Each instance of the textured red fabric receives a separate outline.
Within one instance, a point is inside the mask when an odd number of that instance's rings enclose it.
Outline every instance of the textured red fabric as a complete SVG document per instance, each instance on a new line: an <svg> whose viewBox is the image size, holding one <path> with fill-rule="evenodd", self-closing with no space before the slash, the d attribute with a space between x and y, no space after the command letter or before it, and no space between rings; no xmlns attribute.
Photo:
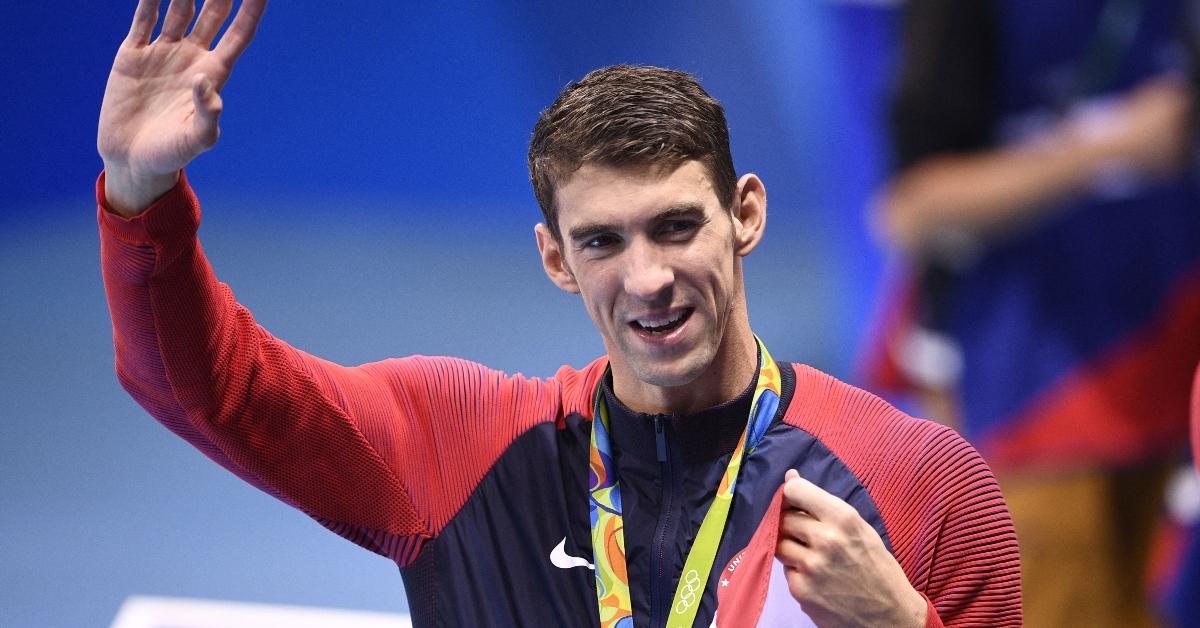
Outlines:
<svg viewBox="0 0 1200 628"><path fill-rule="evenodd" d="M1014 529L997 483L987 465L972 446L948 427L908 417L877 397L843 383L812 368L797 365L795 397L783 420L818 437L857 476L874 500L887 529L895 555L915 589L930 600L938 619L946 626L1017 626L1021 624L1019 553Z"/></svg>
<svg viewBox="0 0 1200 628"><path fill-rule="evenodd" d="M132 396L163 424L240 477L295 506L343 536L405 564L416 555L422 540L436 535L454 515L495 460L515 438L537 423L562 420L569 413L591 414L590 397L606 364L600 359L581 371L564 367L550 381L514 377L456 358L413 356L348 368L304 353L270 336L236 300L228 286L218 283L195 237L200 206L183 176L179 185L137 218L127 220L104 209L102 177L97 187L105 288L113 317L117 373Z"/></svg>

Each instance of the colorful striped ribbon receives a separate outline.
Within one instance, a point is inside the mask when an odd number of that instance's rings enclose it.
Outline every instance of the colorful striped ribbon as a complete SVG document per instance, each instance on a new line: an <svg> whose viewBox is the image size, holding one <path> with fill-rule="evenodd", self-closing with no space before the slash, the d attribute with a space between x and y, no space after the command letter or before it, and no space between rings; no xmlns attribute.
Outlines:
<svg viewBox="0 0 1200 628"><path fill-rule="evenodd" d="M620 483L614 469L609 414L601 385L596 392L589 459L590 471L589 505L600 627L605 628L632 628L633 624L625 550ZM733 453L683 567L666 624L668 628L692 627L725 528L743 458L753 452L769 425L778 407L781 388L781 377L778 367L761 341L756 337L759 356L759 370L747 425Z"/></svg>

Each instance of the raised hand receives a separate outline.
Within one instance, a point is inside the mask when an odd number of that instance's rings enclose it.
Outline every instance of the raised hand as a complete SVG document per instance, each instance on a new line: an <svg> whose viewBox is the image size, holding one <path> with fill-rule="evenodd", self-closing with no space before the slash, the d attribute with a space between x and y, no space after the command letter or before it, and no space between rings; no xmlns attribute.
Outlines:
<svg viewBox="0 0 1200 628"><path fill-rule="evenodd" d="M105 91L98 127L97 146L105 167L106 198L110 208L126 216L136 215L169 190L178 179L178 171L215 144L219 134L218 122L222 107L220 93L236 62L252 40L268 0L243 0L233 21L214 48L213 41L230 14L233 0L206 0L190 32L184 35L195 14L194 0L171 0L158 37L150 41L158 16L159 0L139 0L130 31L118 50Z"/></svg>
<svg viewBox="0 0 1200 628"><path fill-rule="evenodd" d="M927 608L924 598L912 587L898 562L887 550L878 534L850 505L800 477L796 471L790 469L785 476L784 493L784 508L781 518L776 557L783 563L791 594L801 605L804 612L819 626L892 626L925 626Z"/></svg>

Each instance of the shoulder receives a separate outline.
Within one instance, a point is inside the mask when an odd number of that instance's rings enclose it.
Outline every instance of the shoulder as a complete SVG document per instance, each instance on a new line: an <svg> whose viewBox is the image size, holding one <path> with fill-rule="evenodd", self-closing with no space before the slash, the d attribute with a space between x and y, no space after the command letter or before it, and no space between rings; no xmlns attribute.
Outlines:
<svg viewBox="0 0 1200 628"><path fill-rule="evenodd" d="M999 517L1008 520L1007 510L991 470L972 445L951 428L929 421L911 417L878 397L807 366L795 365L796 381L793 399L784 417L786 423L810 433L844 462L872 496L889 529L904 523L931 529L947 525L951 520Z"/></svg>
<svg viewBox="0 0 1200 628"><path fill-rule="evenodd" d="M605 355L596 359L581 369L577 369L569 366L562 366L556 373L553 379L561 388L562 401L563 405L562 411L563 415L579 414L591 418L593 411L593 397L597 388L608 370L608 360Z"/></svg>
<svg viewBox="0 0 1200 628"><path fill-rule="evenodd" d="M377 377L390 383L393 393L398 393L409 399L445 400L466 406L482 400L506 401L523 406L530 405L543 409L542 415L553 409L559 418L572 414L592 415L592 395L607 369L607 357L600 357L581 368L563 365L549 378L528 377L520 373L510 374L479 363L457 357L413 355L364 365L356 370L368 377Z"/></svg>
<svg viewBox="0 0 1200 628"><path fill-rule="evenodd" d="M791 402L783 418L785 422L813 434L847 461L872 459L885 451L891 456L918 452L940 441L967 444L952 429L926 420L911 417L872 393L846 383L807 365L793 364L795 384Z"/></svg>
<svg viewBox="0 0 1200 628"><path fill-rule="evenodd" d="M968 616L978 610L954 595L954 591L971 591L981 596L993 596L1006 613L1019 606L1019 560L1015 533L1008 510L992 472L974 447L950 428L907 415L876 396L804 365L794 365L797 384L783 421L813 435L845 463L874 500L892 541L894 553L914 586L932 600L942 617Z"/></svg>

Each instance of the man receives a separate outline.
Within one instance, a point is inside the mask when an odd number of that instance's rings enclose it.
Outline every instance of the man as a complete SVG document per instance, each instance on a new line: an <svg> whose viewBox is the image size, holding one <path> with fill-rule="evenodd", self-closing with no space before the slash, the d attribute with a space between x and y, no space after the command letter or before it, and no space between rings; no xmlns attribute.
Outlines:
<svg viewBox="0 0 1200 628"><path fill-rule="evenodd" d="M535 230L544 270L557 286L580 295L604 341L607 355L582 369L564 367L549 381L508 376L462 360L416 356L346 368L303 353L270 336L214 277L195 236L200 207L180 169L216 141L221 88L256 29L266 0L245 0L216 48L210 49L232 1L207 1L188 34L193 2L174 0L153 43L158 3L142 0L113 66L102 109L97 143L106 168L97 186L105 283L113 316L118 376L125 388L162 423L228 469L345 537L398 563L417 625L884 625L1019 625L1019 571L1015 539L1002 498L985 464L964 441L945 428L906 417L877 399L807 367L774 361L749 328L740 261L756 247L765 227L765 187L754 174L735 178L723 110L689 75L655 68L620 66L598 70L565 89L538 122L530 149L530 173L547 221Z"/></svg>

